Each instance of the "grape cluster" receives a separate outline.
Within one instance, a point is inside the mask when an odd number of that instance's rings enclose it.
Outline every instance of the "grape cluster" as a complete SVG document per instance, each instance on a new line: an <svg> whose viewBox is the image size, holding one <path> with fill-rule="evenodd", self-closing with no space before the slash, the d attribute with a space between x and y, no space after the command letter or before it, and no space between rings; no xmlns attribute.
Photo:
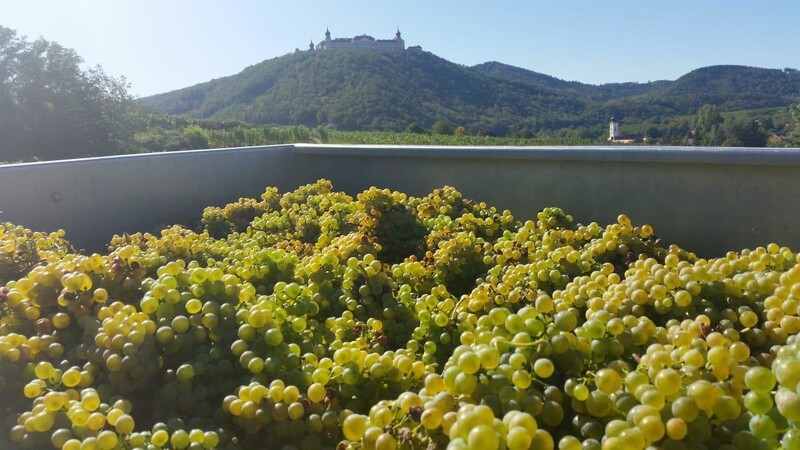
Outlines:
<svg viewBox="0 0 800 450"><path fill-rule="evenodd" d="M59 232L46 234L3 223L0 233L0 448L117 449L461 449L556 449L562 450L800 448L800 256L777 243L705 260L675 245L663 247L650 225L635 226L625 214L609 225L580 224L560 208L547 208L526 222L446 186L420 198L376 187L352 197L322 180L282 195L271 187L258 199L242 199L225 207L207 207L196 229L176 225L159 232L114 236L105 255L76 252Z"/></svg>

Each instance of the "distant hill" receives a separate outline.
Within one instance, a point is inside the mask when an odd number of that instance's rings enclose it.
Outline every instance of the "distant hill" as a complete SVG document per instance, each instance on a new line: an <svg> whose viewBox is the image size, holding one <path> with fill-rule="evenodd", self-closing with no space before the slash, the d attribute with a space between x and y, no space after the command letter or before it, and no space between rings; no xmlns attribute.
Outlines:
<svg viewBox="0 0 800 450"><path fill-rule="evenodd" d="M800 71L792 69L779 70L730 65L721 65L697 69L673 81L662 83L643 95L629 98L618 98L607 101L604 105L605 110L623 117L634 117L644 120L680 115L694 114L704 104L718 105L722 111L750 110L763 108L786 107L797 102L800 97Z"/></svg>
<svg viewBox="0 0 800 450"><path fill-rule="evenodd" d="M499 79L536 86L545 86L566 94L571 93L578 97L592 102L589 111L601 110L607 113L646 120L655 116L667 116L693 114L704 104L713 104L727 111L789 106L800 98L800 71L792 69L780 70L731 65L713 66L697 69L673 81L658 81L647 83L611 83L600 85L593 85L572 81L566 81L543 74L495 62L473 66L474 70Z"/></svg>
<svg viewBox="0 0 800 450"><path fill-rule="evenodd" d="M387 53L353 50L298 52L267 60L247 68L238 74L170 92L140 99L141 103L161 112L201 118L230 119L260 124L331 126L344 130L402 130L413 121L429 129L437 120L445 120L454 125L464 125L471 133L486 128L502 134L512 128L542 131L603 124L611 114L637 121L676 115L694 114L705 103L717 104L724 110L733 110L787 106L800 99L800 71L765 69L740 66L716 66L697 69L674 81L593 85L570 81L496 62L490 62L471 67L455 64L428 52L410 51Z"/></svg>
<svg viewBox="0 0 800 450"><path fill-rule="evenodd" d="M523 83L536 86L543 86L561 91L565 91L584 98L600 101L641 95L651 92L654 88L670 83L666 81L659 81L647 83L612 83L601 85L586 84L575 81L566 81L544 74L497 62L488 62L471 67L472 69L489 76L507 81Z"/></svg>
<svg viewBox="0 0 800 450"><path fill-rule="evenodd" d="M696 69L670 83L660 86L650 94L654 98L666 99L670 98L684 100L689 108L698 108L704 104L717 104L720 108L729 110L784 106L789 102L797 99L800 94L800 71L791 69L780 70L730 65L721 65ZM687 97L693 98L694 101L683 99Z"/></svg>
<svg viewBox="0 0 800 450"><path fill-rule="evenodd" d="M255 123L290 125L301 124L312 126L330 124L342 130L401 130L414 121L428 128L438 120L446 120L453 124L464 125L474 129L516 126L534 126L556 128L580 121L588 106L586 102L570 94L545 87L519 84L492 77L466 67L452 63L427 52L409 51L394 53L386 53L352 50L300 52L271 59L247 68L238 74L179 90L142 99L141 103L163 112L203 118L232 119Z"/></svg>

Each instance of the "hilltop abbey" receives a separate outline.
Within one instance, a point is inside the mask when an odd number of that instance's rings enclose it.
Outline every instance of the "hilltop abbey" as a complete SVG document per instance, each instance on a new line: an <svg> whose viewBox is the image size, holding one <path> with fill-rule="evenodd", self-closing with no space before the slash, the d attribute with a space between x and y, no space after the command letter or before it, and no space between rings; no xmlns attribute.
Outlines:
<svg viewBox="0 0 800 450"><path fill-rule="evenodd" d="M397 31L393 39L376 39L371 36L365 34L349 38L331 38L331 32L326 29L325 35L325 39L314 46L313 40L309 47L309 51L320 50L349 49L364 49L388 52L399 52L405 50L405 43L401 36L399 29Z"/></svg>

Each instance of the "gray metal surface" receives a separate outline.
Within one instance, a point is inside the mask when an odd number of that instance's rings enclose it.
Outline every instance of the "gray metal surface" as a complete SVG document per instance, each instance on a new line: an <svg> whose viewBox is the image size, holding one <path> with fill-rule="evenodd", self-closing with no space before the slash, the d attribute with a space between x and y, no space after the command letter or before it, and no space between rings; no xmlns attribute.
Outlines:
<svg viewBox="0 0 800 450"><path fill-rule="evenodd" d="M65 229L69 240L79 247L98 251L115 234L140 231L154 231L166 224L187 223L200 217L205 206L225 204L243 196L258 197L268 184L290 189L294 187L291 162L293 158L291 146L268 147L145 154L0 166L0 221L9 221L33 229L49 231Z"/></svg>
<svg viewBox="0 0 800 450"><path fill-rule="evenodd" d="M614 220L619 213L627 213L636 224L650 223L664 240L707 256L775 242L800 250L800 202L800 149L760 149L673 147L455 147L296 145L165 153L0 166L0 221L9 221L42 230L67 229L67 237L80 246L98 250L114 233L155 230L159 225L196 220L206 205L222 205L243 196L257 197L266 186L278 186L283 192L320 178L331 179L335 188L354 194L374 185L421 196L445 184L458 188L465 196L511 210L520 219L531 218L545 206L560 206L583 222L594 221L604 224Z"/></svg>

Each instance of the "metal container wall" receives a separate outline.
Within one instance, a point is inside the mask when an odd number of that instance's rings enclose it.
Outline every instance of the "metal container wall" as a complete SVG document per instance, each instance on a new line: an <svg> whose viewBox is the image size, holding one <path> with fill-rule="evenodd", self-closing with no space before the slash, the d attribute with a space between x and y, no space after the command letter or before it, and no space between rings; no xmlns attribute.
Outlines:
<svg viewBox="0 0 800 450"><path fill-rule="evenodd" d="M258 197L266 186L276 186L284 192L321 178L331 179L335 188L355 194L371 186L385 187L420 196L444 185L455 186L465 196L510 210L520 219L532 218L545 206L560 206L581 222L596 221L603 224L613 221L619 213L627 213L635 224L650 223L666 243L676 243L703 256L723 255L725 251L757 247L774 241L800 251L800 149L761 149L674 147L466 147L356 146L295 144L291 145L149 154L0 166L0 221L10 221L34 229L49 231L62 228L77 246L98 250L115 233L155 230L164 224L187 223L199 218L205 205L223 205L244 196Z"/></svg>

